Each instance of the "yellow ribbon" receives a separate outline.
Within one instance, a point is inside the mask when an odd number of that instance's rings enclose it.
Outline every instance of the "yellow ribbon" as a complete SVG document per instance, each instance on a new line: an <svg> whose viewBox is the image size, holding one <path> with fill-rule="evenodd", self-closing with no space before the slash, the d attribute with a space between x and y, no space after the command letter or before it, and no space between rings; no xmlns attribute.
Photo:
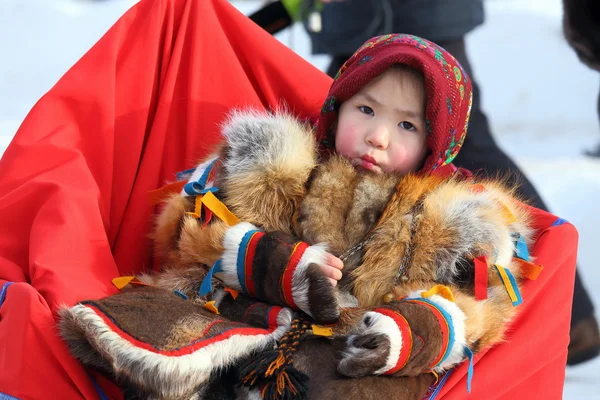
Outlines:
<svg viewBox="0 0 600 400"><path fill-rule="evenodd" d="M436 285L429 290L422 293L422 297L424 298L428 298L436 294L450 301L455 302L455 299L453 294L449 287L448 287L444 285Z"/></svg>
<svg viewBox="0 0 600 400"><path fill-rule="evenodd" d="M192 216L195 218L200 218L201 214L201 209L202 203L209 209L219 218L226 223L231 226L237 225L240 221L227 207L224 203L219 200L212 192L208 192L204 195L197 195L195 199L195 207L194 212L187 212L185 213Z"/></svg>
<svg viewBox="0 0 600 400"><path fill-rule="evenodd" d="M214 213L218 217L226 223L231 226L238 224L240 221L227 207L227 206L218 199L212 192L207 192L202 198L202 203Z"/></svg>

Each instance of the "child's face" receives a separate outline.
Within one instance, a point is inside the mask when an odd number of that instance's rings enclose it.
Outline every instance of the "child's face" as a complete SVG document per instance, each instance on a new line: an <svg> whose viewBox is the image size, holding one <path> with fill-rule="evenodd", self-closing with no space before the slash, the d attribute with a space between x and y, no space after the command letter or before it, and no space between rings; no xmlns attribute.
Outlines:
<svg viewBox="0 0 600 400"><path fill-rule="evenodd" d="M335 135L336 151L341 155L349 159L356 165L375 173L388 172L398 172L404 174L415 171L421 166L426 154L425 95L424 81L415 73L402 68L392 67L371 81L352 97L343 103L340 108Z"/></svg>

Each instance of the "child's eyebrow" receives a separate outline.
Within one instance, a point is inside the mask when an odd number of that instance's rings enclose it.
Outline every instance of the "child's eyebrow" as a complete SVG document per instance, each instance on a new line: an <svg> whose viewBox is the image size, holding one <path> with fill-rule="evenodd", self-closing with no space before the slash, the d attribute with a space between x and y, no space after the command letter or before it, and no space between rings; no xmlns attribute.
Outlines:
<svg viewBox="0 0 600 400"><path fill-rule="evenodd" d="M397 108L393 108L395 112L405 115L409 117L419 119L423 119L423 117L422 113L411 110ZM362 97L368 101L373 103L378 106L382 106L382 103L375 98L370 94L365 92L359 92L358 94Z"/></svg>

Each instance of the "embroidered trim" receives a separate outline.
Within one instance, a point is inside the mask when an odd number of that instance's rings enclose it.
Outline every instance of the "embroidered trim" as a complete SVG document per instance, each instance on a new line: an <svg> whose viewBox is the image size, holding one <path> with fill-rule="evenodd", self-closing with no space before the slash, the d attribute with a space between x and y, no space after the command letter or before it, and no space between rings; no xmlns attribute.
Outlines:
<svg viewBox="0 0 600 400"><path fill-rule="evenodd" d="M419 298L411 298L404 301L411 303L420 304L430 309L438 321L442 334L442 345L439 354L434 360L434 361L428 369L433 369L441 364L450 354L455 341L455 334L451 315L440 306L431 300Z"/></svg>
<svg viewBox="0 0 600 400"><path fill-rule="evenodd" d="M379 308L374 310L374 311L392 318L400 330L402 342L402 347L399 354L396 365L383 373L385 375L390 375L396 373L406 366L410 358L412 351L413 341L412 332L408 323L404 316L393 310L386 308Z"/></svg>
<svg viewBox="0 0 600 400"><path fill-rule="evenodd" d="M246 232L241 241L238 252L237 263L237 269L238 279L242 292L254 296L255 292L254 283L252 279L252 264L255 252L256 246L261 237L265 234L257 230L251 230Z"/></svg>
<svg viewBox="0 0 600 400"><path fill-rule="evenodd" d="M289 305L294 308L298 308L293 298L292 291L292 280L295 269L296 270L297 266L305 251L309 246L306 242L297 242L294 248L280 281L281 295L282 299Z"/></svg>

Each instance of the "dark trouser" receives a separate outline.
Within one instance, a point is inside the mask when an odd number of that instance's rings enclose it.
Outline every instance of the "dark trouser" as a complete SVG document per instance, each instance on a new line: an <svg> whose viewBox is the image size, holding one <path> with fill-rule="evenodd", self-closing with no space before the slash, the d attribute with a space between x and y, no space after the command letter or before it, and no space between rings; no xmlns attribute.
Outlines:
<svg viewBox="0 0 600 400"><path fill-rule="evenodd" d="M467 57L464 39L458 39L449 41L438 41L437 44L443 47L459 61L472 80L473 86L473 101L469 123L469 130L462 148L454 162L457 167L463 167L472 171L495 176L503 176L510 174L509 182L519 182L519 195L528 200L535 207L548 211L548 209L535 188L514 162L499 148L492 136L487 119L480 106L480 91ZM581 281L578 273L576 271L571 326L584 318L594 315L594 307L588 294ZM334 56L327 70L327 75L334 77L340 66L351 56ZM599 116L600 114L600 97L599 99Z"/></svg>

